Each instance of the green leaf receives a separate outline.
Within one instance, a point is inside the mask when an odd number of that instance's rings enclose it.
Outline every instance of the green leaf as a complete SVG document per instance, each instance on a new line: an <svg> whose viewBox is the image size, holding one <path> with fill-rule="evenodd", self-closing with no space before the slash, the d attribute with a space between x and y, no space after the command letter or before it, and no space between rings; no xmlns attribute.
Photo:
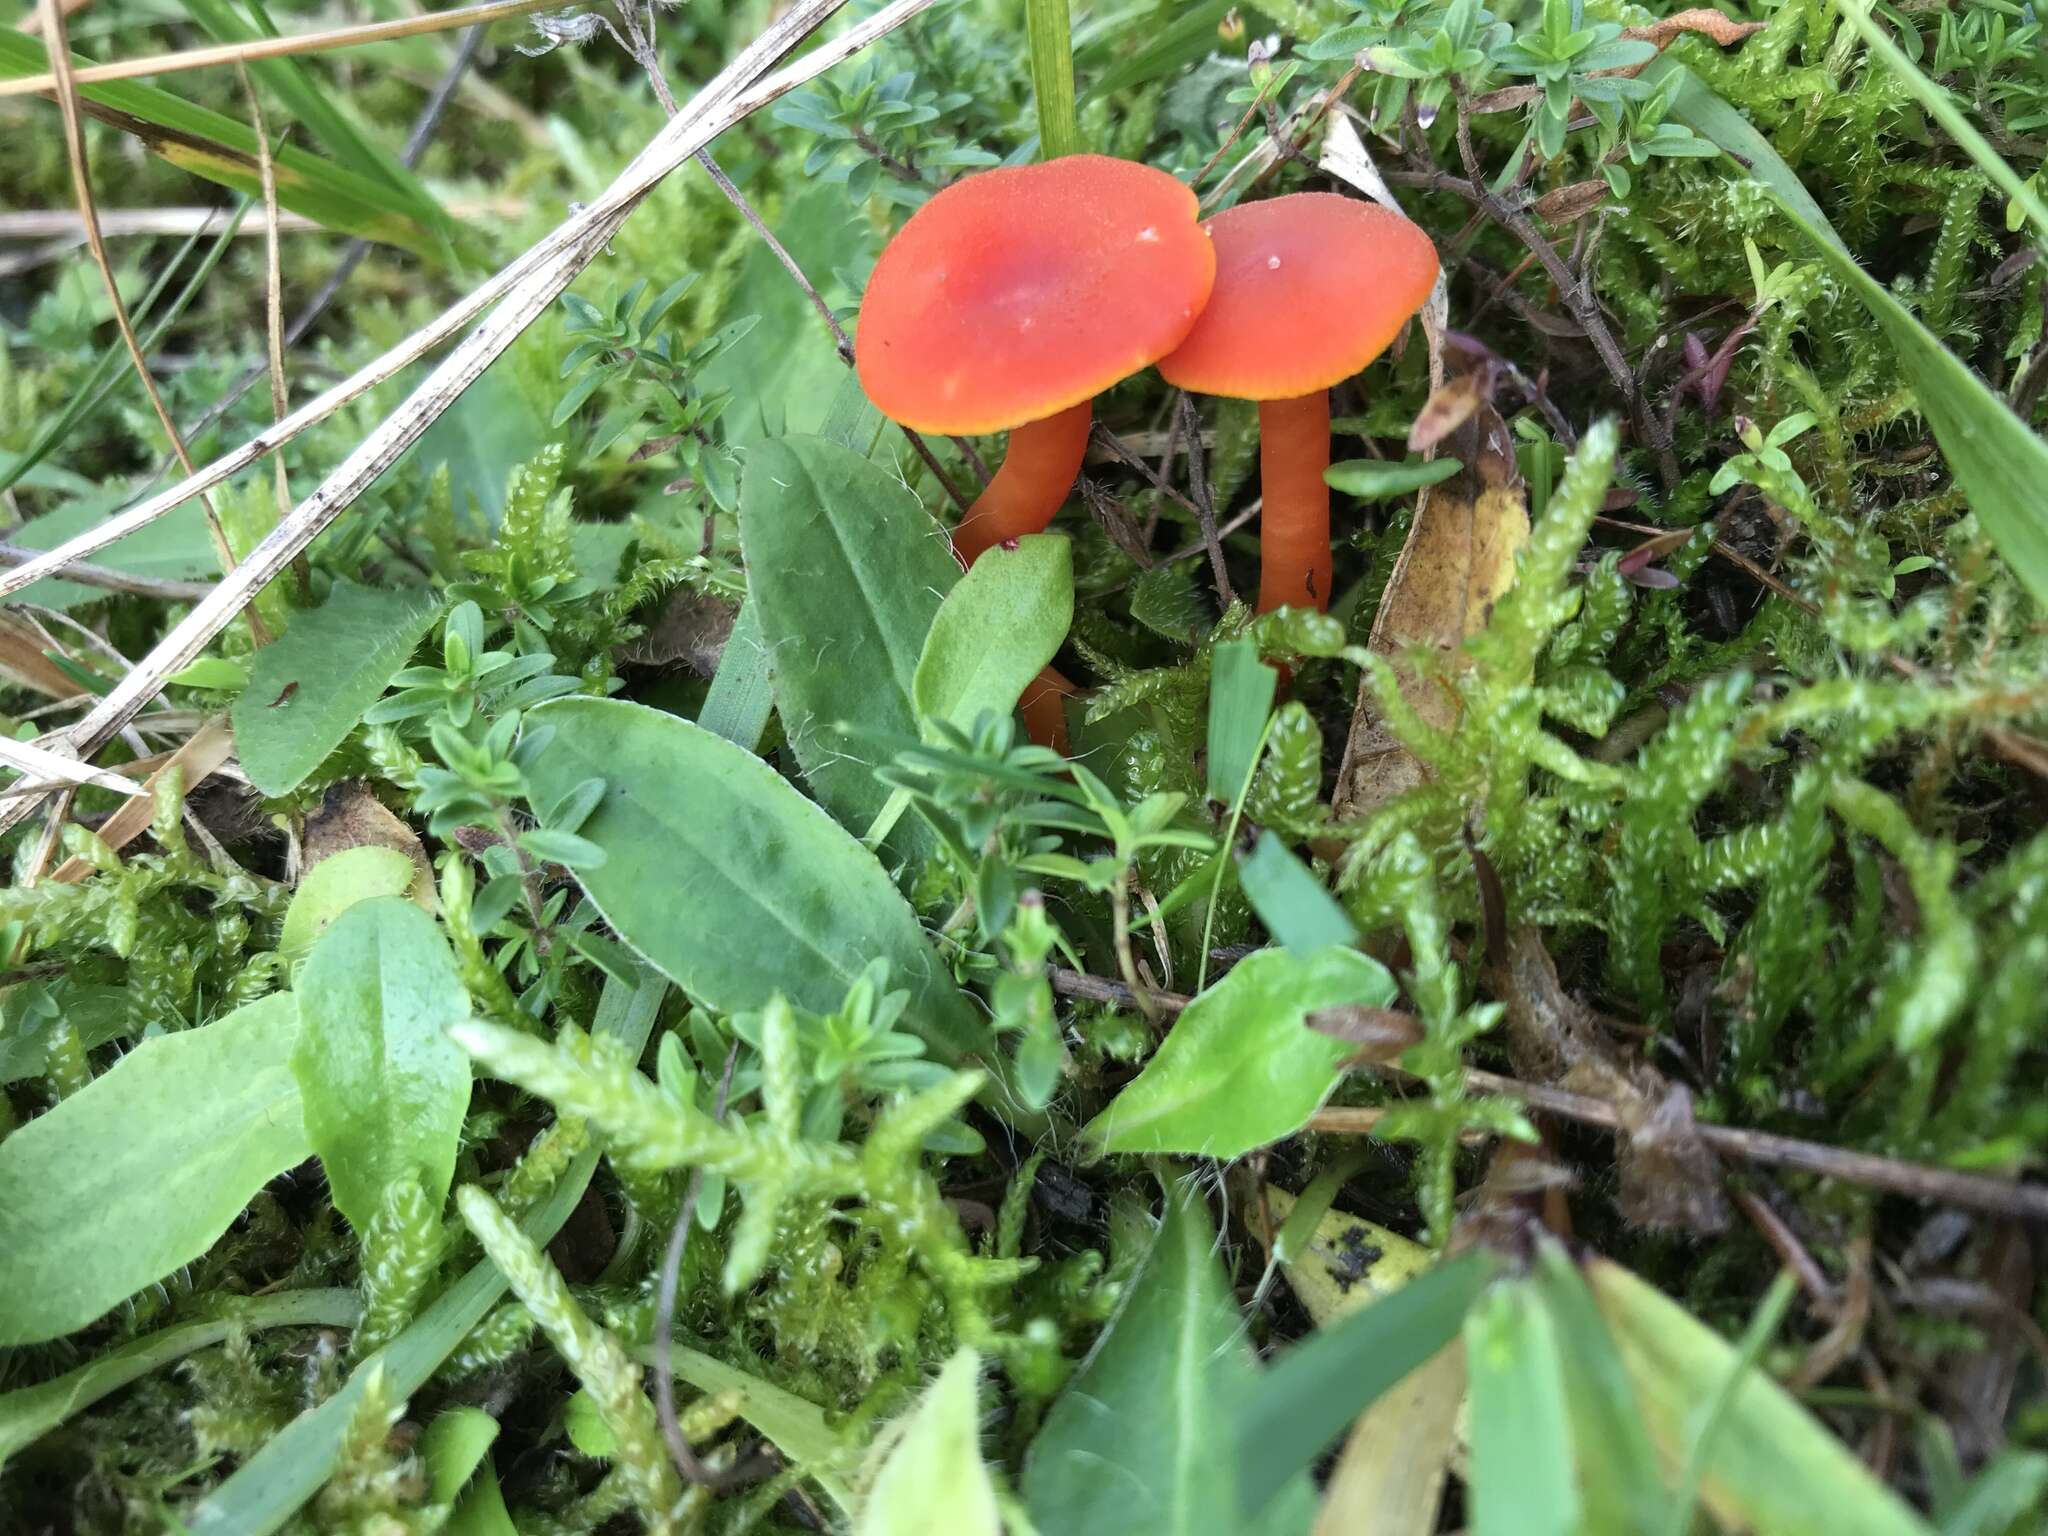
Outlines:
<svg viewBox="0 0 2048 1536"><path fill-rule="evenodd" d="M1805 220L1794 205L1781 199L1784 212L1811 240L1826 266L1860 298L1890 340L1917 402L1984 531L2035 601L2048 606L2048 508L2044 508L2039 488L2048 483L2048 445L1875 278L1863 269L1832 237L1832 231Z"/></svg>
<svg viewBox="0 0 2048 1536"><path fill-rule="evenodd" d="M1100 1153L1170 1153L1230 1159L1290 1135L1304 1126L1341 1078L1340 1065L1356 1047L1306 1027L1308 1012L1346 1004L1385 1006L1395 997L1395 982L1381 964L1354 950L1333 948L1307 955L1269 949L1253 954L1190 1004L1142 1071L1085 1130L1084 1135Z"/></svg>
<svg viewBox="0 0 2048 1536"><path fill-rule="evenodd" d="M1029 683L1052 661L1073 622L1074 600L1071 544L1063 535L1036 534L987 550L940 604L925 640L913 679L912 698L921 724L948 723L969 732L983 713L1011 714Z"/></svg>
<svg viewBox="0 0 2048 1536"><path fill-rule="evenodd" d="M431 1499L437 1503L452 1503L483 1462L499 1431L498 1421L479 1408L455 1407L438 1414L420 1437L420 1454L427 1467Z"/></svg>
<svg viewBox="0 0 2048 1536"><path fill-rule="evenodd" d="M671 1350L674 1375L704 1393L738 1393L741 1415L845 1511L851 1511L855 1503L848 1481L839 1469L848 1455L844 1439L828 1422L822 1409L805 1399L703 1353L678 1344Z"/></svg>
<svg viewBox="0 0 2048 1536"><path fill-rule="evenodd" d="M1238 858L1239 884L1273 937L1289 950L1304 955L1327 947L1345 947L1357 944L1357 926L1315 875L1270 831L1263 832L1252 853Z"/></svg>
<svg viewBox="0 0 2048 1536"><path fill-rule="evenodd" d="M1773 147L1738 112L1666 55L1647 66L1641 78L1654 83L1676 73L1680 80L1670 114L1715 143L1774 193L1787 216L1808 237L1829 269L1859 297L1889 338L1918 404L1986 534L2036 601L2048 606L2048 520L2038 490L2048 479L2048 445L1848 252L1820 209Z"/></svg>
<svg viewBox="0 0 2048 1536"><path fill-rule="evenodd" d="M1700 1498L1721 1525L1769 1536L1796 1536L1825 1531L1854 1531L1860 1536L1926 1536L1930 1528L1850 1451L1764 1373L1747 1371L1705 1454ZM1595 1261L1587 1276L1631 1382L1648 1432L1670 1461L1678 1461L1692 1438L1702 1405L1712 1402L1729 1377L1737 1352L1710 1329L1634 1275L1609 1261Z"/></svg>
<svg viewBox="0 0 2048 1536"><path fill-rule="evenodd" d="M1495 1271L1498 1261L1481 1250L1444 1263L1289 1350L1261 1374L1244 1399L1237 1442L1240 1508L1248 1513L1258 1511L1301 1468L1307 1465L1372 1402L1457 1337L1465 1312Z"/></svg>
<svg viewBox="0 0 2048 1536"><path fill-rule="evenodd" d="M202 504L195 499L91 556L92 562L128 574L165 580L194 581L218 576L218 561L208 533ZM28 549L50 550L95 526L129 503L131 496L125 493L77 498L9 533L8 540ZM8 601L68 610L90 602L106 601L107 591L52 576L31 584Z"/></svg>
<svg viewBox="0 0 2048 1536"><path fill-rule="evenodd" d="M146 1041L85 1088L0 1143L0 1344L37 1343L84 1327L120 1301L206 1252L266 1182L310 1154L297 1088L286 1062L299 1023L291 997L273 995L208 1025Z"/></svg>
<svg viewBox="0 0 2048 1536"><path fill-rule="evenodd" d="M278 949L290 959L302 958L332 923L350 907L370 899L407 895L419 877L419 869L408 855L386 846L362 845L330 855L305 873L292 897L281 926Z"/></svg>
<svg viewBox="0 0 2048 1536"><path fill-rule="evenodd" d="M573 1394L564 1410L563 1427L571 1442L582 1455L596 1459L610 1459L617 1451L617 1438L603 1421L599 1408L588 1387L581 1387Z"/></svg>
<svg viewBox="0 0 2048 1536"><path fill-rule="evenodd" d="M751 752L757 747L774 705L772 669L760 627L757 605L750 599L743 603L728 637L698 717L699 725Z"/></svg>
<svg viewBox="0 0 2048 1536"><path fill-rule="evenodd" d="M1236 1458L1224 1452L1239 1436L1238 1410L1259 1375L1243 1342L1244 1326L1216 1251L1216 1233L1195 1189L1176 1180L1157 1236L1097 1345L1051 1409L1028 1454L1021 1487L1039 1530L1067 1536L1201 1536L1227 1529L1248 1536L1295 1536L1307 1527L1314 1508L1314 1492L1300 1469L1274 1483L1287 1491L1254 1522L1222 1519L1222 1512L1239 1508Z"/></svg>
<svg viewBox="0 0 2048 1536"><path fill-rule="evenodd" d="M341 1390L293 1420L195 1508L188 1517L188 1536L270 1536L326 1483L344 1449L354 1414L374 1378L392 1399L403 1400L415 1393L483 1320L507 1288L503 1278L488 1260L476 1263L395 1340L360 1363ZM668 986L651 975L634 984L608 979L598 1007L594 1030L618 1038L633 1057L643 1051ZM577 1154L540 1208L520 1226L538 1244L551 1240L580 1202L601 1154L594 1146Z"/></svg>
<svg viewBox="0 0 2048 1536"><path fill-rule="evenodd" d="M1539 1249L1535 1276L1557 1334L1564 1367L1564 1385L1586 1502L1588 1532L1653 1532L1665 1518L1669 1500L1656 1457L1615 1344L1578 1269L1559 1243L1545 1239Z"/></svg>
<svg viewBox="0 0 2048 1536"><path fill-rule="evenodd" d="M445 218L443 211L413 174L394 156L376 146L348 115L347 96L317 82L297 58L282 57L250 61L247 67L254 77L268 87L342 165L371 181L383 184L395 199L424 224L437 227ZM224 0L180 0L190 17L218 43L243 43L280 35L257 0L246 0L258 26L243 20Z"/></svg>
<svg viewBox="0 0 2048 1536"><path fill-rule="evenodd" d="M110 1394L169 1363L218 1344L238 1330L254 1331L283 1326L353 1328L361 1312L360 1298L352 1288L289 1291L235 1303L229 1316L172 1327L145 1335L59 1377L0 1395L0 1469L12 1455Z"/></svg>
<svg viewBox="0 0 2048 1536"><path fill-rule="evenodd" d="M1236 805L1252 772L1278 684L1277 672L1260 660L1257 645L1250 640L1233 640L1215 647L1209 704L1206 783L1209 798L1223 805Z"/></svg>
<svg viewBox="0 0 2048 1536"><path fill-rule="evenodd" d="M857 453L819 438L789 438L760 444L750 451L741 493L740 530L750 594L773 675L775 698L791 746L818 800L845 826L864 831L890 796L875 774L884 754L835 730L840 721L902 738L918 734L912 684L922 649L943 596L961 576L939 526L903 485Z"/></svg>
<svg viewBox="0 0 2048 1536"><path fill-rule="evenodd" d="M608 861L580 876L589 896L620 937L704 1005L724 1013L759 1011L778 990L803 1010L831 1016L872 957L889 959L892 985L911 991L911 1020L948 1061L959 1061L988 1043L955 984L939 963L914 914L870 852L765 762L693 723L624 701L571 698L540 705L527 719L556 729L527 770L537 801L548 804L591 776L603 777L609 790L580 833L606 851Z"/></svg>
<svg viewBox="0 0 2048 1536"><path fill-rule="evenodd" d="M793 433L835 437L834 407L843 390L869 421L881 423L858 389L857 377L838 358L833 339L818 314L764 241L749 240L725 314L759 316L759 323L720 353L699 375L708 391L731 391L732 403L720 419L728 442L745 451L765 439ZM867 271L880 246L875 226L838 185L821 181L799 186L771 224L780 241L829 302L839 306L854 296L830 276L839 269Z"/></svg>
<svg viewBox="0 0 2048 1536"><path fill-rule="evenodd" d="M294 613L286 633L254 654L249 685L233 705L231 719L239 760L251 783L266 795L281 796L301 784L344 740L406 662L437 616L438 604L425 591L378 591L338 579L323 606Z"/></svg>
<svg viewBox="0 0 2048 1536"><path fill-rule="evenodd" d="M867 1499L853 1523L853 1536L1002 1536L1003 1526L992 1481L979 1453L978 1353L965 1347L954 1354L921 1399L877 1471Z"/></svg>
<svg viewBox="0 0 2048 1536"><path fill-rule="evenodd" d="M59 1022L68 1026L81 1047L88 1051L141 1030L142 1022L133 1016L127 988L77 982L66 975L12 986L0 998L0 1086L46 1072L49 1037Z"/></svg>
<svg viewBox="0 0 2048 1536"><path fill-rule="evenodd" d="M1441 482L1458 473L1464 467L1455 458L1394 462L1371 460L1348 460L1331 465L1324 473L1324 482L1334 489L1361 500L1379 500L1407 494Z"/></svg>
<svg viewBox="0 0 2048 1536"><path fill-rule="evenodd" d="M1530 1283L1517 1281L1498 1285L1480 1297L1464 1319L1465 1358L1471 1409L1470 1506L1474 1536L1576 1536L1582 1529L1557 1330Z"/></svg>
<svg viewBox="0 0 2048 1536"><path fill-rule="evenodd" d="M469 1001L453 954L434 920L410 901L385 896L355 905L341 915L314 946L296 981L301 1032L290 1062L303 1094L306 1132L326 1171L335 1205L360 1234L380 1209L391 1186L406 1178L417 1178L435 1210L446 1200L470 1093L469 1059L444 1031L469 1016Z"/></svg>

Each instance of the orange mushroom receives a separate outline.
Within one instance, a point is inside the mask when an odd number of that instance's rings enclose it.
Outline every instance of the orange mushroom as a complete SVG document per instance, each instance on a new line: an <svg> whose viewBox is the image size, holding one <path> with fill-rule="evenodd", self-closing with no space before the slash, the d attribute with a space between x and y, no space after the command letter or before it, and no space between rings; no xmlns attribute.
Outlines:
<svg viewBox="0 0 2048 1536"><path fill-rule="evenodd" d="M1002 466L954 532L954 552L966 566L997 544L1045 529L1066 499L1082 464L1096 394L1154 362L1183 342L1209 294L1216 263L1192 193L1172 176L1137 163L1080 155L965 177L921 207L884 250L869 281L856 336L857 370L867 396L885 416L919 431L967 435L1010 431L1009 452ZM1027 726L1036 741L1064 751L1065 721L1059 703L1074 687L1049 668L1028 691Z"/></svg>
<svg viewBox="0 0 2048 1536"><path fill-rule="evenodd" d="M1168 382L1192 392L1260 402L1262 508L1259 612L1290 605L1327 610L1332 594L1328 488L1323 477L1330 455L1329 388L1370 365L1425 302L1438 274L1438 259L1428 238L1413 222L1373 205L1332 194L1304 193L1231 208L1207 221L1218 265L1213 293L1186 341L1157 365Z"/></svg>

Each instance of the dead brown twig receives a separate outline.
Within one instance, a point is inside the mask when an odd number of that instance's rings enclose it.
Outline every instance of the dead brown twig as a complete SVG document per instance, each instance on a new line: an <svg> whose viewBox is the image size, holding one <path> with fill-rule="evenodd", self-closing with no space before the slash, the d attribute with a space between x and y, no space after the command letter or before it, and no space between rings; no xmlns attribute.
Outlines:
<svg viewBox="0 0 2048 1536"><path fill-rule="evenodd" d="M1717 1153L1751 1163L1808 1172L1922 1200L1945 1202L2035 1223L2048 1223L2048 1187L1931 1167L1774 1134L1699 1122L1698 1135ZM1477 1068L1466 1072L1466 1086L1474 1092L1512 1098L1536 1110L1599 1129L1615 1130L1621 1127L1621 1112L1613 1105L1584 1094L1528 1083ZM1048 974L1056 995L1129 1007L1138 1006L1129 988L1114 980L1056 968ZM1384 1113L1377 1108L1325 1108L1310 1120L1308 1129L1329 1134L1367 1134ZM1178 1014L1193 1000L1184 995L1154 990L1149 997L1162 1013Z"/></svg>

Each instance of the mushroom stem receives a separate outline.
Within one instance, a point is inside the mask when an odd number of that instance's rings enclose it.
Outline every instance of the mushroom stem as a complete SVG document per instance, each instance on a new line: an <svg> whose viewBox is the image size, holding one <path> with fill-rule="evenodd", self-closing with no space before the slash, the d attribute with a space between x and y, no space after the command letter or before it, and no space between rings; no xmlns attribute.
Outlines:
<svg viewBox="0 0 2048 1536"><path fill-rule="evenodd" d="M1012 429L1006 461L954 531L954 551L964 565L971 566L981 553L999 543L1043 531L1065 501L1080 470L1091 428L1093 402L1085 402L1054 415Z"/></svg>
<svg viewBox="0 0 2048 1536"><path fill-rule="evenodd" d="M1020 704L1027 735L1034 744L1050 748L1065 757L1070 744L1064 702L1079 692L1078 687L1054 668L1048 666L1025 688Z"/></svg>
<svg viewBox="0 0 2048 1536"><path fill-rule="evenodd" d="M1330 462L1330 410L1328 390L1294 398L1260 402L1262 496L1260 613L1288 605L1326 611L1331 600L1330 493L1323 476Z"/></svg>

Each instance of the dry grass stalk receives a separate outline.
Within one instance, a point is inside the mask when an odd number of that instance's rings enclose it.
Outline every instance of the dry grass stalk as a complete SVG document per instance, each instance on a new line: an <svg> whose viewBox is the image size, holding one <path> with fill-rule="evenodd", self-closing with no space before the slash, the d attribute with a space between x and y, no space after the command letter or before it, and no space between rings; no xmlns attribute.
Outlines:
<svg viewBox="0 0 2048 1536"><path fill-rule="evenodd" d="M652 187L745 117L853 55L926 9L933 0L899 0L786 68L769 75L768 68L842 7L846 0L804 0L791 8L692 99L620 174L606 192L441 318L340 386L236 452L107 524L123 524L116 538L254 462L294 434L429 350L496 301L504 301L440 363L396 411L375 430L85 717L63 734L83 757L109 742L161 689L169 676L194 660L234 617L403 453L576 277ZM0 831L16 824L34 808L23 798L0 811ZM0 579L0 597L20 585L32 562ZM67 559L89 552L76 540L51 554Z"/></svg>

